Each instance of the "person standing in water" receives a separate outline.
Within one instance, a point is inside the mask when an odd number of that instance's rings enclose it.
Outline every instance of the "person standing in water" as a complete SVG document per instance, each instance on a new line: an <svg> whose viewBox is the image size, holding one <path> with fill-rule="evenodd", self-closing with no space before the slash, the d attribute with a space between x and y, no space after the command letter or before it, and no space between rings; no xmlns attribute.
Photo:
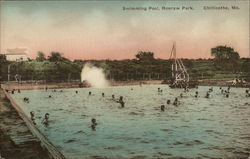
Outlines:
<svg viewBox="0 0 250 159"><path fill-rule="evenodd" d="M44 119L43 118L42 123L46 126L48 126L49 122L49 113L46 113Z"/></svg>
<svg viewBox="0 0 250 159"><path fill-rule="evenodd" d="M158 88L158 92L160 92L160 88Z"/></svg>
<svg viewBox="0 0 250 159"><path fill-rule="evenodd" d="M209 98L210 95L208 91L205 97L205 98Z"/></svg>
<svg viewBox="0 0 250 159"><path fill-rule="evenodd" d="M91 121L92 124L91 125L92 130L95 131L96 129L97 123L95 118L92 118Z"/></svg>
<svg viewBox="0 0 250 159"><path fill-rule="evenodd" d="M165 111L165 106L163 105L161 105L161 111Z"/></svg>
<svg viewBox="0 0 250 159"><path fill-rule="evenodd" d="M34 112L32 111L30 112L31 118L31 120L34 120Z"/></svg>
<svg viewBox="0 0 250 159"><path fill-rule="evenodd" d="M183 96L183 94L181 92L180 95L181 99Z"/></svg>
<svg viewBox="0 0 250 159"><path fill-rule="evenodd" d="M175 98L174 103L173 101L173 105L177 106L178 104L178 98Z"/></svg>
<svg viewBox="0 0 250 159"><path fill-rule="evenodd" d="M170 100L167 100L167 104L170 104Z"/></svg>
<svg viewBox="0 0 250 159"><path fill-rule="evenodd" d="M119 101L116 102L120 103L122 108L124 108L125 102L123 100L123 96L120 96Z"/></svg>
<svg viewBox="0 0 250 159"><path fill-rule="evenodd" d="M34 125L36 125L35 120L35 116L34 111L31 111L30 113L31 119Z"/></svg>

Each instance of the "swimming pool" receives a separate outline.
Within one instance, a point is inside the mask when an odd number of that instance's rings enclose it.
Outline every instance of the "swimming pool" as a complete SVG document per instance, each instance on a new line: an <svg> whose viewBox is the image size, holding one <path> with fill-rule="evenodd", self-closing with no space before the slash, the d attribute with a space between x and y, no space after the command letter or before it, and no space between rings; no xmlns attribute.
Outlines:
<svg viewBox="0 0 250 159"><path fill-rule="evenodd" d="M197 89L190 89L187 93L180 89L171 89L166 85L143 85L142 87L138 86L124 86L104 88L95 88L67 89L52 91L54 90L29 90L11 95L28 116L30 116L30 111L34 111L36 125L41 132L69 159L96 158L172 158L180 157L187 158L248 158L250 151L250 98L245 96L245 89L241 88L231 88L229 98L226 98L218 87L213 87L213 92L210 93L210 98L205 98L206 93L211 87L201 86ZM121 108L119 103L111 99L113 93L118 101L119 96L123 96L125 104L125 108ZM48 126L41 124L46 112L50 114ZM98 124L94 132L91 128L91 119L96 118ZM181 103L176 107L172 104L176 96ZM159 109L163 103L166 107L164 113ZM29 103L23 101L23 97L28 97L30 101ZM199 98L194 97L197 90L199 93ZM166 103L168 99L172 100L170 106ZM157 91L158 87L162 89L162 94ZM91 97L88 95L90 90L92 93ZM182 92L183 98L179 97Z"/></svg>

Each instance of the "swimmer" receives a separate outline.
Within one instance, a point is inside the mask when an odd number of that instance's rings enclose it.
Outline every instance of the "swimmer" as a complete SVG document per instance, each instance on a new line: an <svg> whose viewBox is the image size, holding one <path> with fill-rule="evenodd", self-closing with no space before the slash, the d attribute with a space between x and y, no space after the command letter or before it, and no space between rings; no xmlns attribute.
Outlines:
<svg viewBox="0 0 250 159"><path fill-rule="evenodd" d="M165 106L163 105L161 105L161 111L165 111Z"/></svg>
<svg viewBox="0 0 250 159"><path fill-rule="evenodd" d="M93 118L91 120L92 125L96 125L95 126L97 125L96 119L94 118Z"/></svg>
<svg viewBox="0 0 250 159"><path fill-rule="evenodd" d="M34 116L35 116L33 111L30 112L31 119L32 121L35 120Z"/></svg>
<svg viewBox="0 0 250 159"><path fill-rule="evenodd" d="M158 92L160 92L160 88L158 88Z"/></svg>
<svg viewBox="0 0 250 159"><path fill-rule="evenodd" d="M198 96L198 91L196 91L195 94L195 98L199 97Z"/></svg>
<svg viewBox="0 0 250 159"><path fill-rule="evenodd" d="M167 100L167 104L170 104L170 100Z"/></svg>
<svg viewBox="0 0 250 159"><path fill-rule="evenodd" d="M53 96L49 95L49 99L50 98Z"/></svg>
<svg viewBox="0 0 250 159"><path fill-rule="evenodd" d="M45 116L45 120L47 120L48 122L49 117L49 113L46 113Z"/></svg>
<svg viewBox="0 0 250 159"><path fill-rule="evenodd" d="M180 95L181 99L183 96L182 92Z"/></svg>
<svg viewBox="0 0 250 159"><path fill-rule="evenodd" d="M89 97L91 95L91 91L89 91Z"/></svg>
<svg viewBox="0 0 250 159"><path fill-rule="evenodd" d="M175 98L174 103L173 101L173 105L177 106L178 104L178 98Z"/></svg>
<svg viewBox="0 0 250 159"><path fill-rule="evenodd" d="M49 117L49 113L46 113L43 120L42 119L42 123L47 123L48 125Z"/></svg>
<svg viewBox="0 0 250 159"><path fill-rule="evenodd" d="M92 118L91 121L92 124L91 125L92 130L95 131L96 130L97 122L96 124L96 119L94 118Z"/></svg>
<svg viewBox="0 0 250 159"><path fill-rule="evenodd" d="M113 94L112 97L113 101L115 98L115 96Z"/></svg>
<svg viewBox="0 0 250 159"><path fill-rule="evenodd" d="M78 94L78 91L75 91L76 94Z"/></svg>
<svg viewBox="0 0 250 159"><path fill-rule="evenodd" d="M208 91L205 97L205 98L209 98L210 95Z"/></svg>
<svg viewBox="0 0 250 159"><path fill-rule="evenodd" d="M223 88L222 90L221 88L221 94L225 93L224 92Z"/></svg>
<svg viewBox="0 0 250 159"><path fill-rule="evenodd" d="M104 93L102 93L102 97L104 97Z"/></svg>
<svg viewBox="0 0 250 159"><path fill-rule="evenodd" d="M123 96L120 96L119 101L116 102L120 103L122 108L124 107L125 103L123 100Z"/></svg>
<svg viewBox="0 0 250 159"><path fill-rule="evenodd" d="M226 94L226 98L230 97L229 96L229 94Z"/></svg>
<svg viewBox="0 0 250 159"><path fill-rule="evenodd" d="M42 122L46 127L49 125L49 113L46 113L44 119L43 118Z"/></svg>
<svg viewBox="0 0 250 159"><path fill-rule="evenodd" d="M213 87L210 88L211 92L213 92Z"/></svg>
<svg viewBox="0 0 250 159"><path fill-rule="evenodd" d="M121 96L120 95L119 102L123 101L123 96Z"/></svg>

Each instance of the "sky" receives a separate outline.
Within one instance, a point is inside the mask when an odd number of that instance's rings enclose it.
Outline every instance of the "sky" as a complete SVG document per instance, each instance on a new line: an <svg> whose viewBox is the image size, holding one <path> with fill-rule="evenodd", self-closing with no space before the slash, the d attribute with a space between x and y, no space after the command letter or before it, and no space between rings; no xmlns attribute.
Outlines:
<svg viewBox="0 0 250 159"><path fill-rule="evenodd" d="M229 1L208 1L204 0L196 1L168 1L164 0L152 1L114 1L116 0L82 1L2 1L0 9L0 18L1 53L3 53L9 48L15 48L19 47L28 49L28 56L35 59L38 51L43 51L47 56L52 51L62 52L64 56L70 59L80 59L84 60L91 59L132 59L138 51L149 51L154 52L156 58L168 59L169 58L173 42L176 42L177 52L177 57L186 58L211 58L211 48L221 45L226 45L232 47L239 53L241 57L249 57L249 0ZM216 9L204 10L203 6L221 6L228 7L230 10L220 10ZM123 7L146 7L148 11L140 10L123 10ZM180 7L180 10L161 10L162 6L169 7ZM182 10L182 6L191 7L195 10ZM159 7L160 10L148 10L148 7ZM238 6L240 9L231 9L231 6Z"/></svg>

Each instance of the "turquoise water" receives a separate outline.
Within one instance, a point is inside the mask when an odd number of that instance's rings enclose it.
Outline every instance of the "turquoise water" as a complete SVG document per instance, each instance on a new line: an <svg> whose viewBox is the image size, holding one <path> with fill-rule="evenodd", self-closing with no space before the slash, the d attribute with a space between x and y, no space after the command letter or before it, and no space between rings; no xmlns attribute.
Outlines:
<svg viewBox="0 0 250 159"><path fill-rule="evenodd" d="M22 91L20 94L16 93L12 96L22 108L29 117L30 111L34 111L36 125L63 154L69 159L98 158L136 158L140 159L147 158L176 158L180 157L187 158L248 158L250 151L250 98L245 97L245 89L241 88L231 88L229 99L222 94L219 87L213 87L210 98L204 98L210 87L201 86L197 89L192 89L185 93L182 89L171 89L166 85L150 85L146 86L128 86L104 88L100 89L95 88L65 89L61 92L55 92L42 90ZM118 101L119 96L124 96L125 107L121 109L120 104L110 99L113 93ZM179 97L180 103L177 107L172 104L168 105L165 103L169 99L173 102L174 98L180 95L183 92L183 98ZM40 124L46 112L50 114L50 121L48 126ZM98 124L95 132L91 128L91 118L96 118ZM29 97L31 103L24 103L23 97ZM164 113L159 109L163 103L166 107ZM194 97L196 91L200 92L198 98ZM162 88L163 93L158 93L157 88ZM91 96L87 95L89 91L93 92ZM102 98L102 92L106 94ZM50 94L53 98L48 98ZM78 94L74 93L77 89Z"/></svg>

